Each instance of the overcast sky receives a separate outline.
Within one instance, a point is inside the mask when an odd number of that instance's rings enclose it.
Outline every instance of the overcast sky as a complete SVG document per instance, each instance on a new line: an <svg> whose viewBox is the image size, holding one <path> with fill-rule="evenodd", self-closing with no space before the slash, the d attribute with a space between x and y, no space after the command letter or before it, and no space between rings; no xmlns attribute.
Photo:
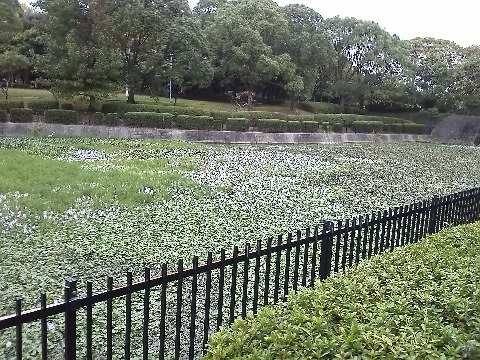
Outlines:
<svg viewBox="0 0 480 360"><path fill-rule="evenodd" d="M290 3L300 3L312 8L325 18L329 18L338 15L342 17L354 17L360 19L373 21L377 23L391 34L395 34L404 40L416 37L430 37L451 40L462 46L468 46L473 44L480 45L480 32L478 28L480 21L479 13L480 7L480 0L448 0L444 1L432 0L402 0L398 1L374 0L326 0L322 1L314 0L275 0L279 5L283 6ZM189 0L189 4L193 8L199 0Z"/></svg>

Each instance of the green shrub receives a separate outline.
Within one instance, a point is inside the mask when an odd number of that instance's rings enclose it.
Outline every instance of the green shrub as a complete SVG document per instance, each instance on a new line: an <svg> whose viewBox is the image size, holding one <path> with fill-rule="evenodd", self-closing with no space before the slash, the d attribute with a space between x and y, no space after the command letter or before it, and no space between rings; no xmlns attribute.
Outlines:
<svg viewBox="0 0 480 360"><path fill-rule="evenodd" d="M424 124L410 123L404 123L403 126L403 132L407 134L424 134L425 132L425 126Z"/></svg>
<svg viewBox="0 0 480 360"><path fill-rule="evenodd" d="M104 116L101 123L97 123L97 124L111 126L115 126L122 125L122 115L117 113L108 113L104 115Z"/></svg>
<svg viewBox="0 0 480 360"><path fill-rule="evenodd" d="M136 105L137 104L132 104L126 103L122 101L108 101L104 103L103 103L101 107L101 112L104 113L114 113L123 114L127 112L139 111Z"/></svg>
<svg viewBox="0 0 480 360"><path fill-rule="evenodd" d="M396 134L403 133L404 129L403 128L404 125L400 123L385 124L384 122L384 131L387 132Z"/></svg>
<svg viewBox="0 0 480 360"><path fill-rule="evenodd" d="M201 116L211 117L210 111L205 109L196 108L190 107L182 107L176 106L174 107L169 107L170 112L177 116L180 115L188 115L192 117L196 117Z"/></svg>
<svg viewBox="0 0 480 360"><path fill-rule="evenodd" d="M174 118L172 114L165 113L145 112L126 112L123 117L123 124L126 126L147 127L167 129L172 127L173 119Z"/></svg>
<svg viewBox="0 0 480 360"><path fill-rule="evenodd" d="M200 116L182 115L178 115L175 119L175 123L180 129L191 130L221 130L221 122L218 120L214 120L214 118L210 116Z"/></svg>
<svg viewBox="0 0 480 360"><path fill-rule="evenodd" d="M33 122L33 111L32 109L24 108L13 108L11 109L10 110L10 122L23 123L28 123Z"/></svg>
<svg viewBox="0 0 480 360"><path fill-rule="evenodd" d="M288 301L261 309L256 316L236 320L234 324L213 335L209 340L208 352L205 359L231 359L235 358L278 359L348 358L355 359L480 359L480 304L479 297L480 271L477 271L480 261L480 221L472 225L451 228L411 245L374 257L345 273L341 273L316 284L314 288L302 290L289 296Z"/></svg>
<svg viewBox="0 0 480 360"><path fill-rule="evenodd" d="M287 123L285 120L277 119L259 119L258 122L258 131L264 132L275 133L279 133L286 132L287 130Z"/></svg>
<svg viewBox="0 0 480 360"><path fill-rule="evenodd" d="M287 121L298 121L303 122L310 121L314 121L314 116L312 115L288 115L287 117Z"/></svg>
<svg viewBox="0 0 480 360"><path fill-rule="evenodd" d="M5 110L0 110L0 122L7 122L7 111Z"/></svg>
<svg viewBox="0 0 480 360"><path fill-rule="evenodd" d="M34 114L37 115L43 116L46 110L54 109L58 109L59 107L59 102L56 100L47 100L43 99L45 100L33 100L28 102L28 108L32 109Z"/></svg>
<svg viewBox="0 0 480 360"><path fill-rule="evenodd" d="M318 126L319 128L318 122L314 121L303 121L304 132L309 133L314 133L318 132Z"/></svg>
<svg viewBox="0 0 480 360"><path fill-rule="evenodd" d="M61 104L60 105L60 109L67 110L74 110L74 107L72 103L63 103Z"/></svg>
<svg viewBox="0 0 480 360"><path fill-rule="evenodd" d="M90 113L90 123L95 124L103 124L104 122L104 114L100 112L96 112L94 113Z"/></svg>
<svg viewBox="0 0 480 360"><path fill-rule="evenodd" d="M225 123L225 130L232 131L247 131L249 127L250 121L249 119L245 118L238 118L234 117L236 118L228 118Z"/></svg>
<svg viewBox="0 0 480 360"><path fill-rule="evenodd" d="M344 109L340 106L335 104L320 102L300 102L298 105L299 108L306 111L316 114L322 114L320 113L329 114L342 113Z"/></svg>
<svg viewBox="0 0 480 360"><path fill-rule="evenodd" d="M13 109L24 108L24 103L23 101L11 100L12 101L0 102L0 110L4 110L8 113L10 113L10 110Z"/></svg>
<svg viewBox="0 0 480 360"><path fill-rule="evenodd" d="M332 127L332 131L338 133L342 133L344 130L344 124L342 123L333 123Z"/></svg>
<svg viewBox="0 0 480 360"><path fill-rule="evenodd" d="M49 123L66 124L77 124L78 122L78 112L71 110L54 109L50 109L45 111L45 122Z"/></svg>
<svg viewBox="0 0 480 360"><path fill-rule="evenodd" d="M383 132L383 128L384 126L383 122L379 121L354 121L351 126L353 131L356 133L373 133L371 132L379 133Z"/></svg>
<svg viewBox="0 0 480 360"><path fill-rule="evenodd" d="M300 132L304 132L304 126L302 122L298 121L288 121L287 124L287 132L295 133Z"/></svg>
<svg viewBox="0 0 480 360"><path fill-rule="evenodd" d="M322 127L325 132L329 132L331 131L331 127L329 122L322 122L321 125L322 123Z"/></svg>

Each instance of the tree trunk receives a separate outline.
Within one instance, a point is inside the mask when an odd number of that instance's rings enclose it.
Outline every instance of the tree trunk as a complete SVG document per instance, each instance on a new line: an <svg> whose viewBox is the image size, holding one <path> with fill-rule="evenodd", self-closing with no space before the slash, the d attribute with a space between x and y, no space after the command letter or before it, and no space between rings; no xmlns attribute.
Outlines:
<svg viewBox="0 0 480 360"><path fill-rule="evenodd" d="M133 104L135 103L134 96L134 92L132 88L129 88L128 96L127 101L127 103Z"/></svg>
<svg viewBox="0 0 480 360"><path fill-rule="evenodd" d="M344 107L345 105L345 99L346 101L345 97L346 97L345 95L341 95L340 100L340 106Z"/></svg>
<svg viewBox="0 0 480 360"><path fill-rule="evenodd" d="M290 109L291 111L295 111L296 109L296 95L295 93L291 93L290 96Z"/></svg>
<svg viewBox="0 0 480 360"><path fill-rule="evenodd" d="M254 106L253 101L253 94L251 90L248 90L248 110L251 111L252 111Z"/></svg>
<svg viewBox="0 0 480 360"><path fill-rule="evenodd" d="M90 95L89 98L88 112L95 112L95 105L96 99L94 95Z"/></svg>

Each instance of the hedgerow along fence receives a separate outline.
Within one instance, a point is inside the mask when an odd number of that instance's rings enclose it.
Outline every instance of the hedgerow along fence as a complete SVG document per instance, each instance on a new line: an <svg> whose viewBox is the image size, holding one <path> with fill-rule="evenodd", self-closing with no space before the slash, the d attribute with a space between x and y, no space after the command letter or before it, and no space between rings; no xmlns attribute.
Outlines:
<svg viewBox="0 0 480 360"><path fill-rule="evenodd" d="M480 219L480 188L469 190L383 211L344 221L325 222L321 228L308 229L304 232L289 233L286 237L270 238L264 243L259 240L253 250L248 243L242 253L236 245L230 257L223 248L217 261L209 251L206 263L200 264L197 256L193 258L192 266L185 268L183 260L179 260L175 270L169 272L167 264L162 264L160 276L151 276L150 268L146 268L143 281L133 282L132 272L128 272L126 285L113 287L113 277L107 277L107 291L93 292L92 282L87 282L86 294L77 294L76 279L66 279L63 299L47 306L46 293L41 293L41 304L39 308L23 311L21 298L16 299L16 314L0 318L0 331L12 331L12 350L18 360L30 356L23 348L23 338L29 336L29 341L38 341L37 347L43 359L52 358L107 358L144 358L197 358L204 354L209 336L223 325L231 324L237 317L256 313L261 306L287 300L289 293L297 291L301 287L313 286L316 280L333 276L372 256L415 242L446 227L474 222ZM51 333L56 324L63 329L56 343Z"/></svg>

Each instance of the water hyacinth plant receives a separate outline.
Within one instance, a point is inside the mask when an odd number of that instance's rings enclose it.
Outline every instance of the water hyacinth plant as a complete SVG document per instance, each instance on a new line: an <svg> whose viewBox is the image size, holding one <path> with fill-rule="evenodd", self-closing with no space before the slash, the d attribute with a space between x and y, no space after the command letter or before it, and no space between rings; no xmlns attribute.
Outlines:
<svg viewBox="0 0 480 360"><path fill-rule="evenodd" d="M77 277L80 293L84 293L86 280L93 279L95 289L104 290L106 274L112 275L116 282L124 284L126 271L131 268L135 278L140 278L144 265L150 265L154 274L159 274L161 262L168 262L173 269L178 258L184 258L188 266L194 253L204 260L208 251L212 251L217 259L221 247L243 246L276 234L321 224L325 219L336 220L412 202L439 194L446 194L480 185L480 148L410 143L359 143L300 146L266 146L244 147L214 146L158 141L48 137L44 138L0 138L0 257L0 316L14 312L14 296L22 295L25 308L38 305L40 289L46 290L49 303L62 298L64 279L69 276ZM12 337L0 334L0 353L11 354L5 345ZM61 338L59 325L52 330L52 338Z"/></svg>

